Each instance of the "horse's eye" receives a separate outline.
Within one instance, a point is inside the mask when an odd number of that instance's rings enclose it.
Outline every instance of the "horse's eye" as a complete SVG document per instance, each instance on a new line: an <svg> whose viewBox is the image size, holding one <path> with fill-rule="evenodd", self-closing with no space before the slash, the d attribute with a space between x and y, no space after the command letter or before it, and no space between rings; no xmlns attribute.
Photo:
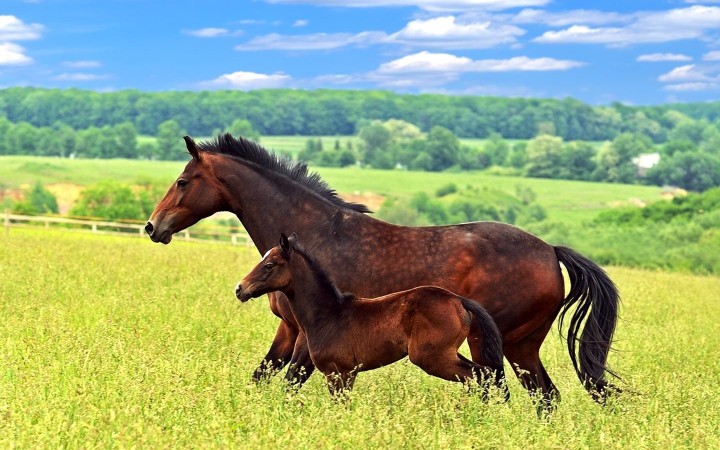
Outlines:
<svg viewBox="0 0 720 450"><path fill-rule="evenodd" d="M186 186L187 186L188 182L187 180L181 179L177 181L177 185L182 188Z"/></svg>
<svg viewBox="0 0 720 450"><path fill-rule="evenodd" d="M270 271L275 267L275 263L268 263L264 265L265 270Z"/></svg>

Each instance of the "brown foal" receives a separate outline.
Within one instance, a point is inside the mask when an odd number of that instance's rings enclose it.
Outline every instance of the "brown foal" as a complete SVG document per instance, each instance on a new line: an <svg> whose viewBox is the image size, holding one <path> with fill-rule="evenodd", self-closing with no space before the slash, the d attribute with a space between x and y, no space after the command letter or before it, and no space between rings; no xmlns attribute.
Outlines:
<svg viewBox="0 0 720 450"><path fill-rule="evenodd" d="M236 288L236 297L243 302L273 291L281 291L288 297L291 309L307 339L310 355L315 366L326 376L331 394L335 395L352 388L357 373L382 367L409 356L410 361L429 374L446 380L470 383L475 381L491 380L501 389L507 399L507 388L504 383L502 344L501 334L491 316L478 304L439 287L423 286L371 299L358 298L340 292L327 273L300 245L295 234L288 237L282 234L280 245L269 250L258 265L240 281ZM477 364L458 353L459 348L466 338L478 344L489 367Z"/></svg>

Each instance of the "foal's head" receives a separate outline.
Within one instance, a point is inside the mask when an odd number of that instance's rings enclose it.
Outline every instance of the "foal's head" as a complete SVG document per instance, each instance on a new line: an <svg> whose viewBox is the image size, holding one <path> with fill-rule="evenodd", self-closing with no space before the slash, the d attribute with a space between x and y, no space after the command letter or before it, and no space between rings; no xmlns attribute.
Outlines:
<svg viewBox="0 0 720 450"><path fill-rule="evenodd" d="M245 302L251 299L273 291L285 290L292 287L293 283L292 271L289 264L292 251L293 251L292 245L296 240L296 235L292 234L289 238L282 233L280 243L281 244L268 251L262 259L237 285L235 291L236 296L240 301Z"/></svg>
<svg viewBox="0 0 720 450"><path fill-rule="evenodd" d="M308 254L297 239L297 235L293 233L289 238L282 233L279 245L269 250L258 264L237 285L235 291L236 297L244 303L248 300L273 291L282 291L290 297L294 297L296 282L301 284L297 289L308 289L308 281L325 293L322 299L316 298L318 302L323 299L327 299L341 303L352 300L356 297L350 293L341 293L328 274L313 257Z"/></svg>

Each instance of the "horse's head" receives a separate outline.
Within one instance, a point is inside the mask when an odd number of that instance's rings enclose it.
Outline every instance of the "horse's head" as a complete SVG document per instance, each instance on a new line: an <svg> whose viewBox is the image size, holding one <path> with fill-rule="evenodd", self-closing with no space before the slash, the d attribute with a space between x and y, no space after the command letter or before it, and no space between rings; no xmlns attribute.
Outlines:
<svg viewBox="0 0 720 450"><path fill-rule="evenodd" d="M204 160L210 156L201 153L191 136L184 136L186 146L192 158L178 178L169 189L164 198L158 203L145 227L152 241L166 244L170 243L173 234L189 227L200 220L226 208L221 191L221 182L214 176L211 166Z"/></svg>
<svg viewBox="0 0 720 450"><path fill-rule="evenodd" d="M292 271L289 264L292 256L293 250L292 244L296 238L295 233L288 238L282 233L280 243L281 244L268 251L259 263L240 281L236 287L235 292L236 297L242 302L246 302L248 300L273 291L286 290L292 286L293 282Z"/></svg>

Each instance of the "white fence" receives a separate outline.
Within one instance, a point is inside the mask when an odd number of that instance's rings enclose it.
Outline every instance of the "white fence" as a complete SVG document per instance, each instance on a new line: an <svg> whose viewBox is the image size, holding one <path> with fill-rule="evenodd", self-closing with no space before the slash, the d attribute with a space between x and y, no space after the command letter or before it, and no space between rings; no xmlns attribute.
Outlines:
<svg viewBox="0 0 720 450"><path fill-rule="evenodd" d="M148 238L144 229L144 224L128 222L113 222L96 220L76 219L48 216L31 216L12 214L6 209L4 216L4 224L6 236L10 233L10 229L15 227L30 228L44 227L108 235L131 236ZM195 230L187 229L175 235L175 239L180 239L191 242L208 242L252 246L252 241L245 231L233 233L225 231L214 231L221 227L213 227L213 232L202 229Z"/></svg>

